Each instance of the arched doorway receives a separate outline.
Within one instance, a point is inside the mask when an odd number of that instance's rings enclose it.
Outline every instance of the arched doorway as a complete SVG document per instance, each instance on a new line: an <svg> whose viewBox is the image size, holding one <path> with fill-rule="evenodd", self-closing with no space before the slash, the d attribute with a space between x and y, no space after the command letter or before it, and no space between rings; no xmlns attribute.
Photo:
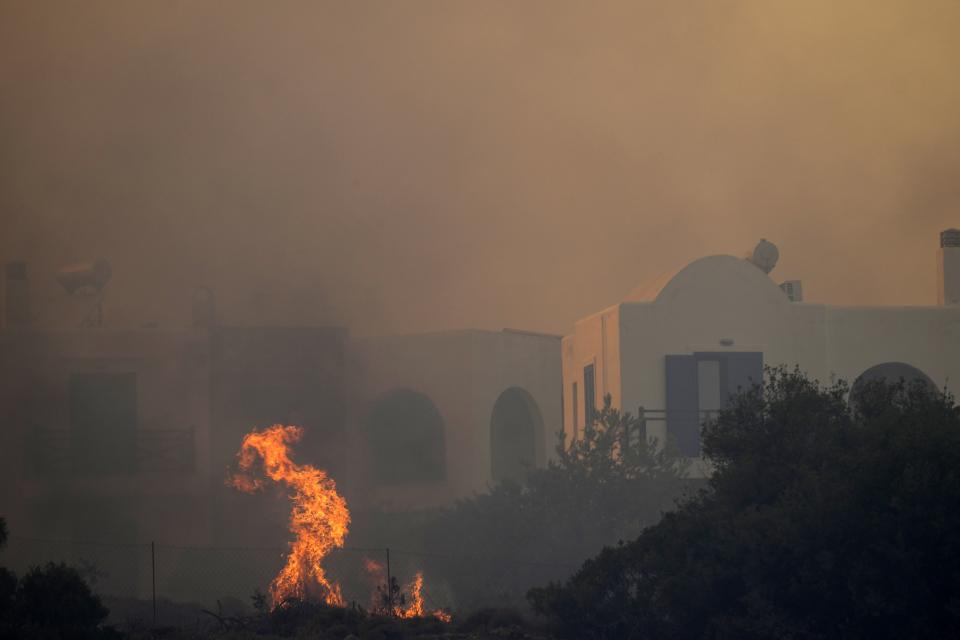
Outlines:
<svg viewBox="0 0 960 640"><path fill-rule="evenodd" d="M379 485L425 484L442 481L446 476L444 424L441 416L433 403L426 395L407 389L399 389L386 393L377 400L365 423L372 467L371 471L374 482Z"/></svg>
<svg viewBox="0 0 960 640"><path fill-rule="evenodd" d="M851 388L851 397L855 399L862 393L868 384L877 381L884 381L891 384L902 381L909 385L919 382L924 384L932 391L936 391L936 386L930 378L921 370L911 365L901 362L885 362L871 367L864 371L854 382Z"/></svg>
<svg viewBox="0 0 960 640"><path fill-rule="evenodd" d="M491 473L493 480L497 482L505 480L523 481L529 469L541 462L543 425L540 412L531 395L526 391L518 387L511 387L504 391L498 398L493 408L490 424L490 449Z"/></svg>

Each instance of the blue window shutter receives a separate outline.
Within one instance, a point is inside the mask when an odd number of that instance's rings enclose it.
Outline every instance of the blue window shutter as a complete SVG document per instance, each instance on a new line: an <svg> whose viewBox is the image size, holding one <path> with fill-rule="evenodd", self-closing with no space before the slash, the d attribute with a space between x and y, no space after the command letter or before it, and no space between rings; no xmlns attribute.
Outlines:
<svg viewBox="0 0 960 640"><path fill-rule="evenodd" d="M763 383L763 352L738 352L727 354L727 362L726 389L728 393L728 399L750 389L754 386Z"/></svg>
<svg viewBox="0 0 960 640"><path fill-rule="evenodd" d="M666 355L666 391L667 431L668 437L681 455L689 457L700 456L700 428L698 396L697 361L693 355Z"/></svg>

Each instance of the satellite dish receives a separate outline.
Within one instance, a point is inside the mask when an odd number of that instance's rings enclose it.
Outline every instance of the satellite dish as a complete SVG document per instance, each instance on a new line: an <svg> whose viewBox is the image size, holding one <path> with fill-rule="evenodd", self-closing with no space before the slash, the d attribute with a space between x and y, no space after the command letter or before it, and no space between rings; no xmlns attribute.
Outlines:
<svg viewBox="0 0 960 640"><path fill-rule="evenodd" d="M67 266L60 269L57 274L56 279L69 294L91 295L100 293L109 281L112 275L112 267L108 261L102 258L91 262L85 262Z"/></svg>
<svg viewBox="0 0 960 640"><path fill-rule="evenodd" d="M754 249L748 260L748 261L766 273L770 273L776 265L779 257L779 251L775 244L770 242L765 239L761 239Z"/></svg>

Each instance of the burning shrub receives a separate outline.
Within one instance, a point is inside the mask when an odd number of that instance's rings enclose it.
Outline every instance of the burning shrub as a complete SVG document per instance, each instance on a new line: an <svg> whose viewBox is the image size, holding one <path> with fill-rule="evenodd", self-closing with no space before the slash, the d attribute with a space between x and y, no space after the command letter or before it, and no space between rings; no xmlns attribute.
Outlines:
<svg viewBox="0 0 960 640"><path fill-rule="evenodd" d="M253 640L258 637L303 637L340 640L351 636L365 640L378 640L429 637L434 638L449 631L444 622L432 616L406 618L395 615L373 613L354 606L341 607L314 601L290 600L279 607L275 607L256 616L241 620L242 624L231 624L221 626L226 633L249 634L237 637Z"/></svg>
<svg viewBox="0 0 960 640"><path fill-rule="evenodd" d="M332 605L344 605L339 585L328 580L322 565L323 558L333 549L343 546L350 520L346 502L337 492L335 482L325 472L310 465L298 465L289 458L289 445L298 441L302 435L302 429L294 426L275 425L262 431L254 430L244 438L238 458L241 471L228 479L227 484L248 493L264 488L264 480L251 475L257 461L261 462L265 474L271 481L283 484L291 489L292 507L289 528L297 536L291 544L286 564L270 585L273 607L289 601L318 598Z"/></svg>
<svg viewBox="0 0 960 640"><path fill-rule="evenodd" d="M228 477L227 484L245 492L257 491L264 487L264 481L252 472L261 466L263 474L272 481L283 484L291 490L290 498L293 504L288 527L295 536L284 566L270 585L271 605L275 616L282 621L286 614L297 618L304 606L318 602L340 608L345 605L338 582L328 579L321 562L333 549L343 547L351 518L346 502L337 492L335 482L322 470L309 465L298 465L289 458L289 446L302 438L302 428L277 424L261 431L254 430L244 437L238 457L240 472ZM443 610L426 611L423 600L423 573L418 571L405 596L395 583L382 591L388 597L381 608L391 617L416 618L430 616L448 622L451 617ZM383 570L375 562L367 560L366 569L375 573ZM399 593L400 603L390 602ZM374 602L374 611L380 605Z"/></svg>

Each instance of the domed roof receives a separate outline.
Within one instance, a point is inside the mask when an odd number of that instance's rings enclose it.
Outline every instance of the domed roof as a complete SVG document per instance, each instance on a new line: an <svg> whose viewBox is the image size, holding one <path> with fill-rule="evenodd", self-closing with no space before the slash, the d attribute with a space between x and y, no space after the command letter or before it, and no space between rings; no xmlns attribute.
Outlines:
<svg viewBox="0 0 960 640"><path fill-rule="evenodd" d="M779 299L787 300L785 295L769 276L762 270L747 260L728 255L713 255L698 259L677 270L658 275L632 290L623 302L661 302L683 289L694 289L704 285L713 290L730 287L747 288L757 291L760 295L774 295Z"/></svg>
<svg viewBox="0 0 960 640"><path fill-rule="evenodd" d="M667 284L687 266L663 272L643 282L630 291L630 293L625 297L624 302L654 302Z"/></svg>

